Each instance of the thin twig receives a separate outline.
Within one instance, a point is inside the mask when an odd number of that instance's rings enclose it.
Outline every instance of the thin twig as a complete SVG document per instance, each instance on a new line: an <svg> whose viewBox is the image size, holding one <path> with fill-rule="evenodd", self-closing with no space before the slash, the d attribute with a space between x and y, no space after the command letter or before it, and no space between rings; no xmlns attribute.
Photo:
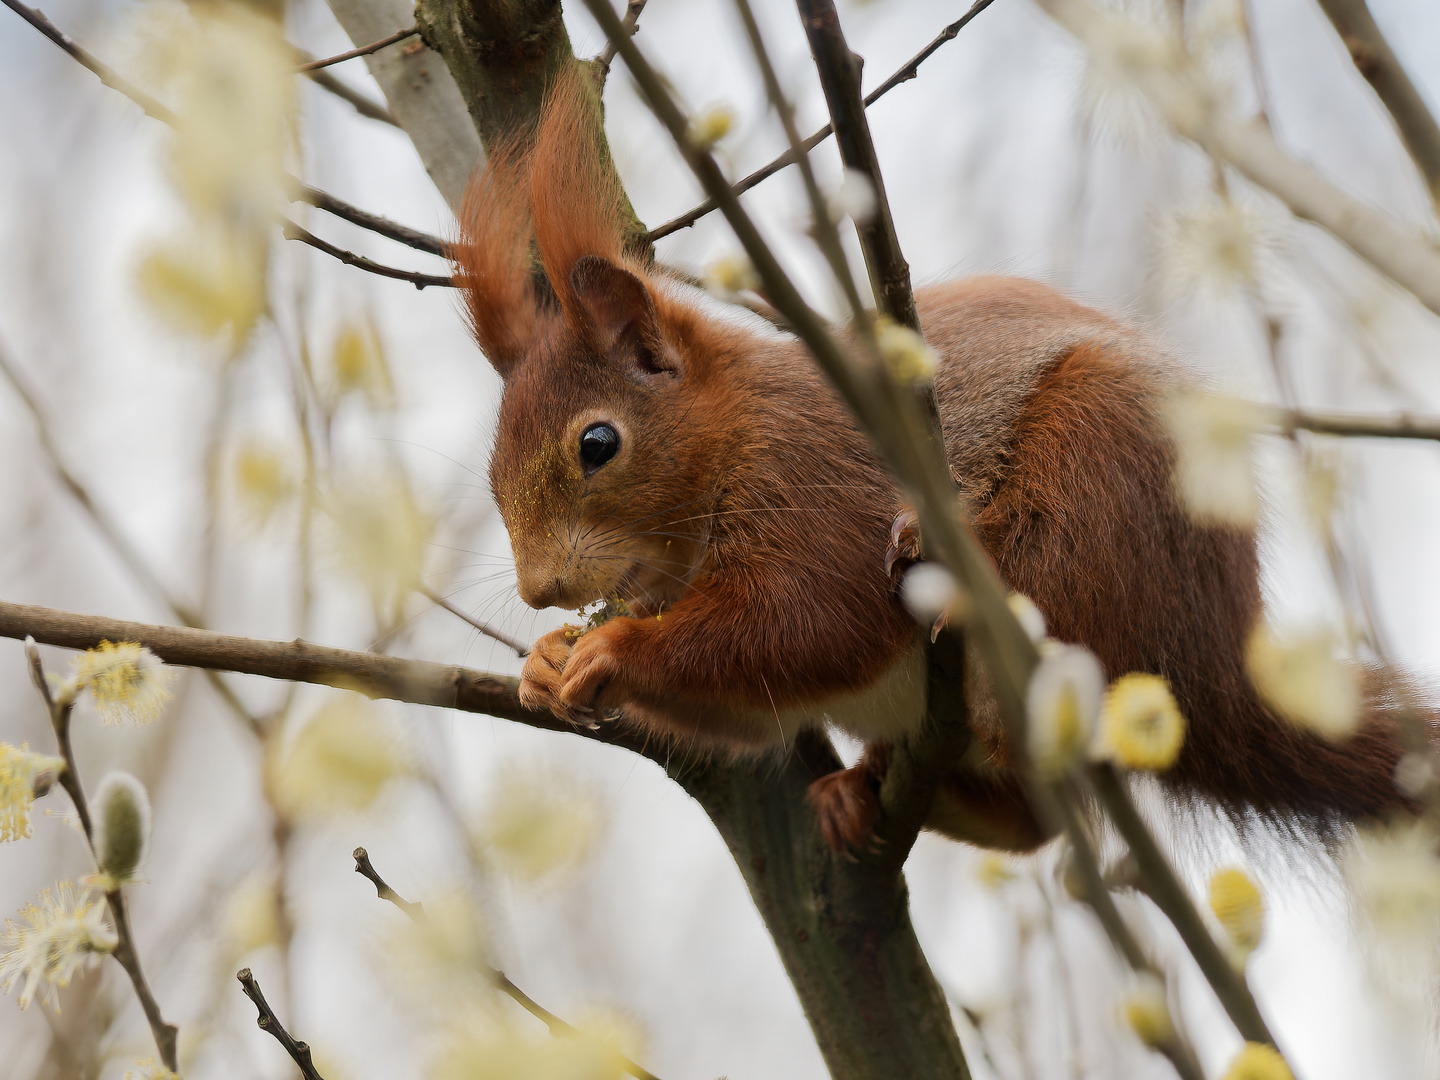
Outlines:
<svg viewBox="0 0 1440 1080"><path fill-rule="evenodd" d="M401 125L388 108L349 86L328 71L320 70L305 73L318 86L349 104L362 116L399 128Z"/></svg>
<svg viewBox="0 0 1440 1080"><path fill-rule="evenodd" d="M1412 416L1404 413L1394 416L1372 416L1338 413L1319 413L1307 410L1283 410L1277 412L1273 423L1283 432L1288 433L1298 429L1320 434L1350 437L1369 437L1426 440L1440 440L1440 418Z"/></svg>
<svg viewBox="0 0 1440 1080"><path fill-rule="evenodd" d="M637 31L639 18L648 0L628 0L625 17L622 22L622 26L628 36L633 36ZM595 58L595 62L598 66L602 84L607 76L616 53L616 49L613 43L607 40L606 46Z"/></svg>
<svg viewBox="0 0 1440 1080"><path fill-rule="evenodd" d="M954 39L971 20L995 0L977 0L964 16L944 28L929 44L863 99L867 108L897 86L918 76L918 67L945 43ZM646 237L651 242L693 225L700 218L716 210L718 205L712 198L650 231ZM787 151L739 181L731 189L736 196L742 194L798 160L793 151ZM803 150L807 154L833 133L832 125L826 124L802 141Z"/></svg>
<svg viewBox="0 0 1440 1080"><path fill-rule="evenodd" d="M465 622L482 634L506 646L516 652L519 657L523 658L529 655L530 646L502 631L468 614L428 587L422 584L416 587L416 591L441 608Z"/></svg>
<svg viewBox="0 0 1440 1080"><path fill-rule="evenodd" d="M300 182L295 190L295 199L306 203L356 225L418 250L446 258L448 245L439 237L406 226L353 206L326 192Z"/></svg>
<svg viewBox="0 0 1440 1080"><path fill-rule="evenodd" d="M326 58L314 60L300 65L296 69L298 73L306 73L322 69L344 61L368 55L420 33L419 26L411 26L372 43L349 51Z"/></svg>
<svg viewBox="0 0 1440 1080"><path fill-rule="evenodd" d="M310 1047L306 1042L295 1040L285 1028L268 1004L250 969L242 968L236 976L245 994L257 1008L257 1026L273 1036L286 1051L298 1067L304 1080L324 1080L312 1062Z"/></svg>
<svg viewBox="0 0 1440 1080"><path fill-rule="evenodd" d="M337 247L319 238L294 222L287 219L282 219L283 233L286 238L304 243L344 263L382 277L411 282L419 291L429 287L456 287L454 280L448 276L433 275L398 269L380 264L368 258Z"/></svg>
<svg viewBox="0 0 1440 1080"><path fill-rule="evenodd" d="M577 1034L577 1029L533 1000L500 970L487 965L487 972L499 989L548 1026L552 1037L569 1037ZM417 923L423 924L428 919L421 903L404 900L376 871L364 846L353 851L355 870L375 886L378 897L392 903ZM618 1062L625 1071L639 1080L659 1080L654 1074L622 1055L617 1055Z"/></svg>
<svg viewBox="0 0 1440 1080"><path fill-rule="evenodd" d="M176 1026L165 1021L143 972L130 924L125 900L120 884L102 892L114 925L117 943L111 954L126 972L151 1029L161 1061L172 1073L178 1070ZM71 799L93 858L95 857L93 821L80 778L70 736L70 724L74 701L73 691L58 698L51 693L34 639L26 639L25 651L31 676L47 709L59 750L65 765L57 779Z"/></svg>

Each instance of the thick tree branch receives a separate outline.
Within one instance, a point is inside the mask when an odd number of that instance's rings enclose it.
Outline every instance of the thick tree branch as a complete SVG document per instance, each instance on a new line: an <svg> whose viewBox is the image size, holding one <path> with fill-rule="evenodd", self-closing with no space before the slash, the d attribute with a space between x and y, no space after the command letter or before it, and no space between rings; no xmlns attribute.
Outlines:
<svg viewBox="0 0 1440 1080"><path fill-rule="evenodd" d="M833 0L797 0L797 5L823 89L844 168L864 178L874 194L874 210L866 219L854 221L879 313L920 334L921 330L911 284L909 266L902 254L866 114L861 89L863 59L849 49Z"/></svg>
<svg viewBox="0 0 1440 1080"><path fill-rule="evenodd" d="M352 59L372 54L418 34L419 30L418 25L399 31L366 45L326 58L313 60L300 64L296 70L300 73L309 73Z"/></svg>
<svg viewBox="0 0 1440 1080"><path fill-rule="evenodd" d="M295 1040L285 1028L268 1004L250 969L244 968L237 973L237 979L241 984L245 994L257 1008L257 1026L272 1035L297 1065L304 1080L324 1080L313 1064L310 1048L307 1043Z"/></svg>
<svg viewBox="0 0 1440 1080"><path fill-rule="evenodd" d="M1370 84L1394 121L1404 144L1424 178L1433 200L1440 208L1440 128L1418 89L1407 74L1382 34L1364 0L1318 0L1334 26L1359 72Z"/></svg>
<svg viewBox="0 0 1440 1080"><path fill-rule="evenodd" d="M1315 222L1434 312L1440 315L1440 251L1381 211L1353 197L1280 148L1264 123L1235 119L1199 64L1154 30L1101 11L1084 0L1039 0L1040 5L1093 52L1108 57L1154 101L1175 131L1281 199L1298 217Z"/></svg>
<svg viewBox="0 0 1440 1080"><path fill-rule="evenodd" d="M924 48L863 99L867 109L896 86L917 77L919 66L944 44L954 39L971 20L995 0L977 0L964 16L947 26ZM696 221L717 209L718 204L711 198L651 231L646 235L651 242L693 225ZM734 184L731 190L737 197L798 160L793 151L787 151ZM802 141L806 154L833 134L832 125L826 124Z"/></svg>

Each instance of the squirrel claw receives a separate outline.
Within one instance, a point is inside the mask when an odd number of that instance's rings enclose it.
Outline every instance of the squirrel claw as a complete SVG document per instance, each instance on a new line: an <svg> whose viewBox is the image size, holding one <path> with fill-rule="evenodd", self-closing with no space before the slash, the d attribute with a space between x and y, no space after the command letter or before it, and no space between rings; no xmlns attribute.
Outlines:
<svg viewBox="0 0 1440 1080"><path fill-rule="evenodd" d="M889 543L884 560L884 568L887 576L896 577L897 567L900 573L921 559L921 540L918 516L913 508L906 506L897 513L891 525Z"/></svg>
<svg viewBox="0 0 1440 1080"><path fill-rule="evenodd" d="M862 767L835 771L812 782L807 792L807 800L816 811L822 835L828 848L853 861L855 852L869 848L875 839L874 827L878 822L881 811L877 792L870 782L870 777Z"/></svg>

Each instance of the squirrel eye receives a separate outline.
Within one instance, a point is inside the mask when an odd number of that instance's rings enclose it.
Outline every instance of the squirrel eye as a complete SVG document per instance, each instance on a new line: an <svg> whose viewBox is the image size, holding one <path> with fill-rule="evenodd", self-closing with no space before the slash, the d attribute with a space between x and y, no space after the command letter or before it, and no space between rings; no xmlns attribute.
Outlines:
<svg viewBox="0 0 1440 1080"><path fill-rule="evenodd" d="M593 472L614 458L620 447L620 435L611 425L604 423L596 423L585 429L580 438L580 457L586 472Z"/></svg>

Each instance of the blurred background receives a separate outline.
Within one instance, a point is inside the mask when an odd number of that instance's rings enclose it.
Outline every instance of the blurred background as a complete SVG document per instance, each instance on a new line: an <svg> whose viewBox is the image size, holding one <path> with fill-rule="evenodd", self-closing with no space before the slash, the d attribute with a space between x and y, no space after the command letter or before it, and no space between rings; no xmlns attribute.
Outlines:
<svg viewBox="0 0 1440 1080"><path fill-rule="evenodd" d="M239 339L178 318L164 256L198 236L196 178L175 136L6 11L0 24L0 361L0 598L163 624L187 606L223 633L320 642L518 674L516 654L429 600L417 586L527 642L562 622L565 612L532 612L516 598L510 549L485 481L500 382L467 337L452 293L374 277L267 231L262 255L267 290ZM184 672L163 718L147 727L105 727L82 703L75 738L87 786L117 767L141 778L154 802L154 849L130 905L142 958L166 1017L179 1024L187 1078L293 1076L232 977L248 964L291 1031L311 1044L327 1079L426 1076L436 1053L437 1014L395 942L405 920L352 871L357 844L404 897L473 910L494 963L553 1012L622 1029L629 1052L663 1078L820 1078L825 1072L798 1003L728 852L703 813L651 763L625 752L500 721L233 676L225 680L265 739L197 673ZM1220 389L1258 400L1345 411L1440 413L1437 320L1322 232L1185 143L1028 0L999 0L870 112L899 235L918 285L983 271L1031 275L1142 325ZM1053 852L1010 861L923 836L907 866L915 922L978 1078L1172 1076L1115 1019L1125 981L1096 924L1058 883ZM1387 656L1432 688L1440 679L1440 452L1430 443L1260 440L1266 602L1277 625L1332 627L1360 657ZM1298 1075L1313 1080L1433 1076L1431 957L1401 978L1374 947L1331 860L1199 815L1166 811L1150 802L1196 891L1217 866L1246 865L1267 893L1266 939L1250 962L1251 983ZM1187 35L1242 117L1263 111L1282 146L1342 187L1434 238L1431 203L1391 124L1314 0L1187 0ZM299 78L292 124L275 154L294 174L363 208L444 236L455 224L405 135ZM736 178L782 149L732 7L721 0L650 0L637 39L694 109L728 106L736 120L721 148ZM75 979L56 1012L0 1000L0 1078L119 1076L155 1051L123 973L107 964ZM58 26L161 98L184 86L184 8L113 0L51 0L44 10ZM608 135L638 215L652 227L700 201L698 189L617 62L606 89ZM840 4L871 88L964 10L935 0ZM55 795L37 804L34 838L0 845L0 915L13 914L53 882L90 870ZM746 201L816 305L840 309L807 238L799 180L786 171L752 191ZM1220 1072L1239 1041L1158 914L1133 898L1125 902L1178 972L1180 1012L1208 1072ZM1440 7L1422 0L1370 0L1379 25L1433 106L1440 106ZM757 12L806 132L827 118L797 15L778 1ZM51 737L17 643L0 641L0 740L50 750ZM437 260L296 204L291 215L335 244L388 264L445 274ZM737 249L718 217L659 242L660 260L697 274ZM289 41L320 57L352 47L323 1L293 0L284 17ZM577 56L599 52L604 39L576 3L565 14ZM332 73L379 101L362 60ZM243 160L266 155L240 125L223 134ZM825 183L839 186L838 158L828 142L813 154ZM1141 22L1174 18L1170 6L1128 5ZM88 512L57 477L62 468L93 500ZM116 551L123 536L154 579ZM42 650L52 671L66 668L64 651ZM506 1022L544 1031L513 1007Z"/></svg>

